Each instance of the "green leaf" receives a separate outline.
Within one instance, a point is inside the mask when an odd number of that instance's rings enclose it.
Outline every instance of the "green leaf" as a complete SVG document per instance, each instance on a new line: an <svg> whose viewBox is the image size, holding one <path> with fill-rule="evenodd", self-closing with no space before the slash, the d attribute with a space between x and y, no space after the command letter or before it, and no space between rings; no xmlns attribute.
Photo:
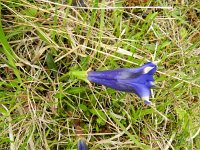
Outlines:
<svg viewBox="0 0 200 150"><path fill-rule="evenodd" d="M86 111L88 110L87 106L83 104L80 104L79 107L81 110Z"/></svg>
<svg viewBox="0 0 200 150"><path fill-rule="evenodd" d="M165 41L161 44L160 49L162 49L171 44L171 42L169 41Z"/></svg>
<svg viewBox="0 0 200 150"><path fill-rule="evenodd" d="M107 119L107 117L103 111L95 109L90 109L90 112L95 115L99 117L97 120L97 123L101 125L105 125L105 123Z"/></svg>
<svg viewBox="0 0 200 150"><path fill-rule="evenodd" d="M120 127L129 137L138 147L141 147L145 149L149 149L150 147L142 143L141 144L139 140L138 137L135 136L137 135L132 135L131 133L127 131L125 126L116 118L115 117L115 116L110 113L109 114L114 121L115 121L118 126L120 126Z"/></svg>
<svg viewBox="0 0 200 150"><path fill-rule="evenodd" d="M0 113L4 115L5 116L9 115L9 111L8 113L5 108L1 105L0 106Z"/></svg>
<svg viewBox="0 0 200 150"><path fill-rule="evenodd" d="M22 83L22 80L20 76L20 71L17 69L15 59L16 61L17 57L16 55L9 44L7 40L7 38L4 33L1 21L1 13L0 15L0 43L2 44L3 48L3 52L6 56L8 60L9 63L8 64L13 70L15 74L16 75L19 82ZM0 14L1 12L1 4L0 6Z"/></svg>
<svg viewBox="0 0 200 150"><path fill-rule="evenodd" d="M55 63L52 55L50 54L52 53L48 53L47 55L47 59L46 60L48 68L53 71L54 76L56 76L57 71L57 67Z"/></svg>
<svg viewBox="0 0 200 150"><path fill-rule="evenodd" d="M183 40L184 39L188 36L188 32L187 31L183 26L180 30L180 34Z"/></svg>
<svg viewBox="0 0 200 150"><path fill-rule="evenodd" d="M31 17L35 17L36 16L38 11L36 9L32 8L28 8L24 10L21 12L21 13Z"/></svg>

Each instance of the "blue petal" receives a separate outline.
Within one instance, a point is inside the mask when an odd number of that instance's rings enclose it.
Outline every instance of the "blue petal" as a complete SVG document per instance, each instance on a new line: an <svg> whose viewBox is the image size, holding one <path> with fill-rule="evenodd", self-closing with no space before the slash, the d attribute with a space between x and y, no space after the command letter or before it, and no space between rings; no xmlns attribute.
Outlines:
<svg viewBox="0 0 200 150"><path fill-rule="evenodd" d="M127 87L127 85L117 81L118 80L107 79L92 77L88 77L88 80L92 82L96 83L100 85L104 85L104 86L112 88L116 90L127 92L133 92L133 91L132 87Z"/></svg>
<svg viewBox="0 0 200 150"><path fill-rule="evenodd" d="M104 79L108 79L108 80L110 79L115 80L113 79L118 79L127 78L131 77L132 73L133 72L128 71L131 70L126 68L122 68L120 69L111 70L103 71L99 71L89 72L88 75L89 79L91 76L91 78Z"/></svg>
<svg viewBox="0 0 200 150"><path fill-rule="evenodd" d="M88 148L84 140L79 140L78 143L78 150L88 150Z"/></svg>
<svg viewBox="0 0 200 150"><path fill-rule="evenodd" d="M150 88L153 86L152 83L153 82L154 82L153 76L151 75L145 74L141 74L143 75L138 76L135 78L130 79L126 80L120 80L120 82L126 82L127 84L130 83L130 84L133 83L143 84Z"/></svg>
<svg viewBox="0 0 200 150"><path fill-rule="evenodd" d="M150 62L149 62L138 68L134 68L128 69L130 68L124 68L113 70L102 71L92 72L88 73L88 80L95 83L102 85L121 91L127 92L131 92L135 93L144 100L146 104L150 103L149 99L150 93L150 88L154 85L152 84L154 80L153 77L153 75L157 68L156 65Z"/></svg>
<svg viewBox="0 0 200 150"><path fill-rule="evenodd" d="M144 69L147 67L152 67L152 70L147 73L151 75L156 71L156 65L154 63L150 62L149 62L147 63L146 63L143 65L137 68L135 68L129 69L130 72L134 74L135 73L142 72L144 75Z"/></svg>
<svg viewBox="0 0 200 150"><path fill-rule="evenodd" d="M144 100L144 102L145 104L150 105L151 103L152 102L148 100Z"/></svg>
<svg viewBox="0 0 200 150"><path fill-rule="evenodd" d="M88 77L107 79L123 79L134 78L142 74L144 74L144 69L147 67L152 67L153 69L148 72L149 75L153 75L153 74L156 70L156 65L150 62L147 63L140 67L136 68L123 68L112 70L102 71L98 71L90 72L88 73Z"/></svg>
<svg viewBox="0 0 200 150"><path fill-rule="evenodd" d="M142 100L144 100L148 101L150 96L150 88L144 84L136 83L124 83L123 81L123 84L125 84L130 87L131 87L133 92L139 96Z"/></svg>

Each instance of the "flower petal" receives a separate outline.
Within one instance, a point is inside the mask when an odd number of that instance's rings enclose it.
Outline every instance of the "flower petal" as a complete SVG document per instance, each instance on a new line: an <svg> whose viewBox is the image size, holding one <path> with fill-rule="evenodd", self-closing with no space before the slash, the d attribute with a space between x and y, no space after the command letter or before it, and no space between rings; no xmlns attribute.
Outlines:
<svg viewBox="0 0 200 150"><path fill-rule="evenodd" d="M82 140L82 139L78 141L78 150L88 150L88 148L84 140Z"/></svg>
<svg viewBox="0 0 200 150"><path fill-rule="evenodd" d="M150 95L150 87L146 86L145 84L133 83L125 83L123 81L123 84L126 84L127 87L131 87L132 88L132 92L136 94L143 100L147 100L148 102Z"/></svg>
<svg viewBox="0 0 200 150"><path fill-rule="evenodd" d="M113 79L111 80L118 79L123 79L121 78L125 79L128 78L133 74L128 70L130 69L124 68L120 68L122 69L109 70L103 71L99 71L89 72L88 75L89 79L90 77L101 79Z"/></svg>
<svg viewBox="0 0 200 150"><path fill-rule="evenodd" d="M130 72L135 73L142 72L143 74L147 74L147 72L150 76L151 75L156 71L157 67L154 63L150 62L148 62L143 65L137 68L130 69ZM152 68L151 70L147 69L150 71L146 72L145 69L148 68Z"/></svg>
<svg viewBox="0 0 200 150"><path fill-rule="evenodd" d="M98 71L90 72L88 73L88 77L93 77L101 79L124 79L133 78L138 76L142 74L146 74L147 73L151 75L152 74L156 71L156 65L151 62L149 62L140 67L136 68L123 68L111 70L102 71ZM152 69L147 71L149 72L145 72L145 68L150 68Z"/></svg>
<svg viewBox="0 0 200 150"><path fill-rule="evenodd" d="M90 77L92 76L88 77L88 80L97 84L107 86L105 87L109 87L116 90L127 92L131 92L133 91L132 87L128 87L127 85L117 81L118 80L105 79L101 79L94 77Z"/></svg>
<svg viewBox="0 0 200 150"><path fill-rule="evenodd" d="M155 68L153 67L146 67L147 68L144 68L143 72L145 73L143 74L147 74L153 69Z"/></svg>
<svg viewBox="0 0 200 150"><path fill-rule="evenodd" d="M151 62L149 62L138 68L130 68L132 69L127 68L123 68L119 69L95 72L89 72L88 75L88 80L95 83L121 91L128 92L132 92L138 95L141 99L145 101L146 104L150 104L151 102L149 101L150 93L150 88L154 85L153 82L154 82L153 75L157 68L157 66Z"/></svg>
<svg viewBox="0 0 200 150"><path fill-rule="evenodd" d="M144 100L144 102L145 104L150 105L151 103L152 102L148 100Z"/></svg>
<svg viewBox="0 0 200 150"><path fill-rule="evenodd" d="M144 70L143 70L144 71L144 74L153 75L155 72L157 68L156 64L153 63L151 62L149 62L143 65L144 66ZM148 68L148 69L147 69ZM145 70L146 69L146 70ZM145 72L146 71L146 72Z"/></svg>

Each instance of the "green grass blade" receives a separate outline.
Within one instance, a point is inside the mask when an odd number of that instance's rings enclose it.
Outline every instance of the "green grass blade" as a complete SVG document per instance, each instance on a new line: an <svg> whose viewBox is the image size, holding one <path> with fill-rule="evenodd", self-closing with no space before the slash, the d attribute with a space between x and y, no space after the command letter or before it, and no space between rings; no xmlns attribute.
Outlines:
<svg viewBox="0 0 200 150"><path fill-rule="evenodd" d="M110 116L116 123L128 136L138 147L146 148L150 148L148 146L143 144L142 142L141 144L139 140L135 138L135 136L131 134L131 133L127 131L123 124L116 118L115 117L115 116L110 113L109 116L110 114Z"/></svg>
<svg viewBox="0 0 200 150"><path fill-rule="evenodd" d="M0 43L2 44L3 48L3 52L6 56L9 62L8 66L9 65L12 68L20 83L22 82L22 80L20 76L20 71L17 69L15 60L16 60L17 57L16 56L8 42L3 30L2 26L1 17L1 13L0 16ZM1 11L1 4L0 6L0 13Z"/></svg>

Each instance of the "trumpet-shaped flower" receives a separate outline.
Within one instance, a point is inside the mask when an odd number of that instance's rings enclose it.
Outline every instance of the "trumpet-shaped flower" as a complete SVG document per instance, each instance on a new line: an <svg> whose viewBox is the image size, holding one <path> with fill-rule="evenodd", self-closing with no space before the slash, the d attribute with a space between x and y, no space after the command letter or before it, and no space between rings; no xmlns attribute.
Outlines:
<svg viewBox="0 0 200 150"><path fill-rule="evenodd" d="M149 101L150 93L151 93L150 90L154 83L153 75L157 68L155 64L151 62L149 62L138 68L124 68L112 70L101 71L97 71L89 72L88 75L87 79L91 82L97 83L97 84L112 88L116 90L127 92L131 92L137 94L146 104L150 104L151 102Z"/></svg>
<svg viewBox="0 0 200 150"><path fill-rule="evenodd" d="M78 142L78 150L88 150L88 148L84 140L80 139Z"/></svg>

